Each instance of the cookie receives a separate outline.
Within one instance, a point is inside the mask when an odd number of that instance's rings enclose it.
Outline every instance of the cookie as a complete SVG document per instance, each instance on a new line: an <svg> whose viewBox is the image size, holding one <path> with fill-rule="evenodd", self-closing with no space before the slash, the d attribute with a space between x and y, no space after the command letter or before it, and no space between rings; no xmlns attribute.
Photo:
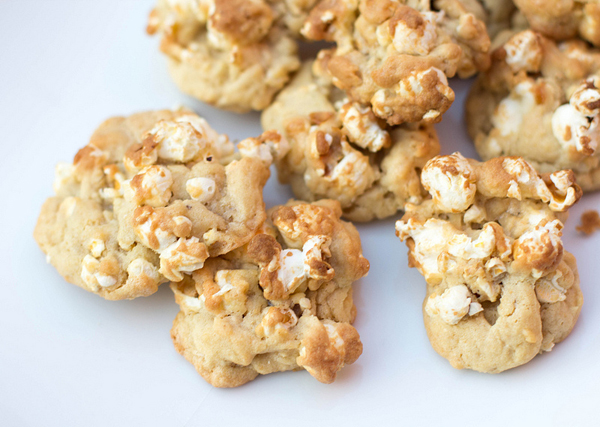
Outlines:
<svg viewBox="0 0 600 427"><path fill-rule="evenodd" d="M558 40L562 40L579 37L595 45L600 47L600 2L596 0L586 1L575 0L571 1L555 0L514 0L515 4L525 16L532 29L548 37Z"/></svg>
<svg viewBox="0 0 600 427"><path fill-rule="evenodd" d="M167 55L170 74L181 90L200 100L221 108L242 112L253 110L261 110L268 106L273 96L288 80L290 74L300 67L295 39L308 10L316 0L193 0L183 1L159 0L149 19L147 30L149 34L161 34L160 50Z"/></svg>
<svg viewBox="0 0 600 427"><path fill-rule="evenodd" d="M362 255L359 235L353 225L340 220L341 211L338 201L323 200L312 204L293 201L269 210L268 220L247 245L228 254L208 260L204 267L182 281L171 285L180 310L174 322L171 334L177 351L192 363L205 380L216 387L235 387L252 380L260 374L291 370L305 369L318 380L330 384L343 366L355 362L362 352L362 345L356 329L351 325L357 313L352 298L352 283L367 274L370 265Z"/></svg>
<svg viewBox="0 0 600 427"><path fill-rule="evenodd" d="M319 69L320 62L315 62L313 67L307 62L293 80L276 98L272 105L262 113L262 128L277 130L288 140L291 148L288 154L275 161L280 182L291 184L295 195L300 199L311 201L326 198L338 200L342 206L344 217L354 221L364 221L391 216L402 209L406 200L417 204L425 194L419 182L419 171L431 157L439 153L439 143L433 126L425 124L407 124L391 127L375 116L368 104L349 101L341 90L332 85L327 79L326 72Z"/></svg>
<svg viewBox="0 0 600 427"><path fill-rule="evenodd" d="M580 198L581 192L571 171L561 171L540 176L526 161L517 157L500 157L481 163L455 153L449 156L439 156L428 162L422 173L422 181L432 198L419 205L407 205L405 215L396 224L396 233L409 247L409 265L418 269L427 281L427 294L423 306L424 322L432 347L456 368L496 373L524 364L540 353L550 351L554 345L567 337L576 323L583 302L575 258L563 249L561 233L568 209Z"/></svg>
<svg viewBox="0 0 600 427"><path fill-rule="evenodd" d="M225 135L219 135L201 118L188 110L168 111L164 110L108 119L96 130L87 146L78 151L72 164L58 164L54 185L55 195L44 203L33 235L49 261L66 280L107 299L129 299L154 293L161 282L182 280L184 275L202 267L208 257L224 254L247 243L265 220L266 215L261 191L269 176L268 165L251 153L245 156L234 153L234 146ZM270 143L263 138L262 143L266 146Z"/></svg>
<svg viewBox="0 0 600 427"><path fill-rule="evenodd" d="M371 106L374 113L392 125L410 122L434 123L440 121L443 113L449 108L454 99L454 93L448 84L447 77L459 76L465 78L488 68L490 61L488 51L490 41L486 31L482 9L476 2L462 2L458 0L439 0L432 2L418 2L383 0L322 0L311 12L301 32L307 39L333 41L337 48L320 52L318 59L330 74L334 84L347 93L350 100Z"/></svg>
<svg viewBox="0 0 600 427"><path fill-rule="evenodd" d="M485 160L504 155L523 157L542 173L570 169L574 171L579 185L587 192L600 188L600 151L597 144L600 139L600 81L598 75L600 68L600 50L590 48L584 41L574 40L557 43L529 29L513 36L493 53L493 65L487 73L481 75L471 89L466 106L466 118L468 130L481 157Z"/></svg>

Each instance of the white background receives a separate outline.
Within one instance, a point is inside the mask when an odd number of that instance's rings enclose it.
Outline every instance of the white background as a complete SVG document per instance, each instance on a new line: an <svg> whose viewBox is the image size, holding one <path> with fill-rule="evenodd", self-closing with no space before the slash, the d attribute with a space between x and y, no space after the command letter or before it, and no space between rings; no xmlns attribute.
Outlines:
<svg viewBox="0 0 600 427"><path fill-rule="evenodd" d="M417 270L407 268L406 247L394 236L394 219L359 226L365 254L372 264L369 275L354 286L358 312L356 325L364 344L364 355L353 365L345 368L333 385L322 385L305 372L271 374L236 389L216 389L206 383L174 349L168 332L178 308L166 284L156 295L131 301L109 302L65 282L46 261L31 235L43 199L51 195L54 164L70 160L104 118L145 110L185 104L204 116L218 130L236 139L260 134L259 114L240 115L214 110L178 92L166 73L166 62L157 49L158 40L147 37L143 31L152 0L46 1L0 0L0 50L1 230L2 292L0 296L0 426L212 426L238 423L248 426L288 425L442 425L446 426L597 425L600 396L600 292L598 276L600 233L584 238L574 231L583 210L600 208L600 193L588 195L573 209L564 236L566 248L578 257L585 302L580 320L571 336L554 350L517 369L494 376L454 369L431 349L422 324L421 306L425 285ZM451 81L458 99L438 127L444 154L459 149L466 156L476 155L465 134L461 109L469 82ZM285 202L291 193L272 178L264 191L267 206Z"/></svg>

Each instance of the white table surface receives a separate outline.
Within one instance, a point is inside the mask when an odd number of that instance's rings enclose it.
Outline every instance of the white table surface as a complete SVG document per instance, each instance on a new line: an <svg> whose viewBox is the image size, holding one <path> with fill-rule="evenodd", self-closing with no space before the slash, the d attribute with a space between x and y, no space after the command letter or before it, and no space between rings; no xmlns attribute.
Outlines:
<svg viewBox="0 0 600 427"><path fill-rule="evenodd" d="M430 347L423 326L420 308L426 285L417 270L407 268L406 247L394 235L394 219L358 226L372 271L354 287L358 316L355 324L364 344L364 353L354 365L345 368L333 385L322 385L305 372L271 374L236 389L216 389L206 383L174 349L168 332L178 308L167 285L154 296L112 303L65 282L48 263L31 236L41 204L51 193L55 163L70 160L104 118L150 109L187 105L202 115L218 130L236 139L260 134L259 114L237 115L212 109L180 93L167 75L165 59L157 50L158 39L145 36L145 22L152 0L50 1L0 0L0 119L2 195L0 258L3 272L0 305L0 426L209 426L241 424L246 426L367 425L437 425L452 426L599 425L600 383L600 288L598 280L600 233L584 238L574 231L583 210L600 208L600 193L588 195L572 209L564 234L565 245L578 259L585 302L581 317L571 336L554 350L517 369L494 376L454 369ZM465 156L476 156L463 128L462 106L469 82L451 81L458 98L438 128L444 154L459 149ZM267 206L285 202L292 194L272 177L264 191Z"/></svg>

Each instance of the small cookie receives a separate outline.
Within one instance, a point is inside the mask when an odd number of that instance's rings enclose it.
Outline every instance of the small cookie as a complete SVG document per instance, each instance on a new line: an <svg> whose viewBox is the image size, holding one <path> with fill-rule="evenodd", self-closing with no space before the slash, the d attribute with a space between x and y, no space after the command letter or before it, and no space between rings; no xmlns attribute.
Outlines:
<svg viewBox="0 0 600 427"><path fill-rule="evenodd" d="M159 284L168 280L181 281L184 275L202 267L208 257L224 254L247 243L265 220L262 190L269 176L268 165L256 156L245 156L235 161L234 147L225 135L219 135L201 118L187 110L149 112L108 119L96 130L87 146L79 150L72 164L58 164L54 187L56 195L44 203L34 233L34 237L50 262L66 280L107 299L129 299L155 293Z"/></svg>
<svg viewBox="0 0 600 427"><path fill-rule="evenodd" d="M352 299L352 283L367 274L370 265L362 255L359 235L353 225L340 220L341 211L338 201L323 200L313 204L292 201L269 211L269 220L247 245L229 254L208 260L204 268L193 273L192 277L171 285L181 310L175 319L171 334L177 351L193 364L206 381L217 387L235 387L252 380L258 375L290 370L305 369L318 380L330 384L344 365L353 363L362 353L362 345L356 329L351 325L357 312Z"/></svg>
<svg viewBox="0 0 600 427"><path fill-rule="evenodd" d="M484 160L504 155L522 156L542 173L572 168L582 189L588 191L600 188L600 151L598 145L600 138L600 50L590 48L584 41L572 40L558 44L528 29L516 34L493 53L493 65L487 73L481 75L470 92L466 108L466 118L469 133L474 140L477 151Z"/></svg>
<svg viewBox="0 0 600 427"><path fill-rule="evenodd" d="M543 0L514 0L515 4L526 17L532 29L556 40L561 40L580 37L600 48L600 2L596 0Z"/></svg>
<svg viewBox="0 0 600 427"><path fill-rule="evenodd" d="M288 154L275 162L281 182L290 183L297 198L310 201L326 198L337 199L341 204L345 218L355 221L369 221L375 218L385 218L402 209L406 201L420 202L425 193L420 184L419 172L428 159L439 153L439 144L433 126L424 124L407 124L391 128L382 120L376 117L369 106L347 100L344 93L319 76L323 74L318 68L319 63L315 62L313 68L318 74L313 73L310 63L306 63L290 84L279 94L274 102L262 115L262 125L264 129L276 129L289 141L291 148Z"/></svg>
<svg viewBox="0 0 600 427"><path fill-rule="evenodd" d="M568 209L581 197L581 191L575 182L571 171L561 171L539 176L530 164L517 157L501 157L482 163L464 158L458 152L448 156L439 156L428 162L422 173L422 182L433 198L418 206L409 204L402 219L396 223L396 233L409 247L409 265L418 269L427 281L427 295L423 305L424 322L432 346L457 369L467 368L483 372L496 373L524 364L541 352L549 351L570 333L576 322L583 302L575 258L563 249L561 233Z"/></svg>
<svg viewBox="0 0 600 427"><path fill-rule="evenodd" d="M149 34L161 33L160 49L169 57L169 70L172 77L181 90L203 101L225 109L241 112L252 110L261 110L268 106L273 96L288 80L290 74L300 67L295 39L307 12L316 0L188 0L184 1L160 0L151 14L147 30Z"/></svg>
<svg viewBox="0 0 600 427"><path fill-rule="evenodd" d="M490 61L488 52L490 41L485 26L482 8L476 2L462 2L458 0L439 0L432 2L417 2L382 0L322 0L311 12L302 30L302 34L310 40L335 41L337 48L320 52L318 60L322 62L321 67L329 72L335 85L347 92L350 100L372 106L373 112L391 125L423 121L427 123L439 122L443 113L449 108L454 99L454 93L448 85L447 78L456 75L465 78L488 68Z"/></svg>

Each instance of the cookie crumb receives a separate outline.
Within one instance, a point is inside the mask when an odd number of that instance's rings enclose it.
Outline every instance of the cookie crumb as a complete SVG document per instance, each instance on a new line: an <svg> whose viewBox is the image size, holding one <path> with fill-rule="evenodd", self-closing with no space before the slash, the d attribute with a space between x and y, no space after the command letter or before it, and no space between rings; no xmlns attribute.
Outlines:
<svg viewBox="0 0 600 427"><path fill-rule="evenodd" d="M600 216L597 210L589 210L584 212L581 216L581 225L577 226L576 230L587 235L592 235L595 231L600 230Z"/></svg>

